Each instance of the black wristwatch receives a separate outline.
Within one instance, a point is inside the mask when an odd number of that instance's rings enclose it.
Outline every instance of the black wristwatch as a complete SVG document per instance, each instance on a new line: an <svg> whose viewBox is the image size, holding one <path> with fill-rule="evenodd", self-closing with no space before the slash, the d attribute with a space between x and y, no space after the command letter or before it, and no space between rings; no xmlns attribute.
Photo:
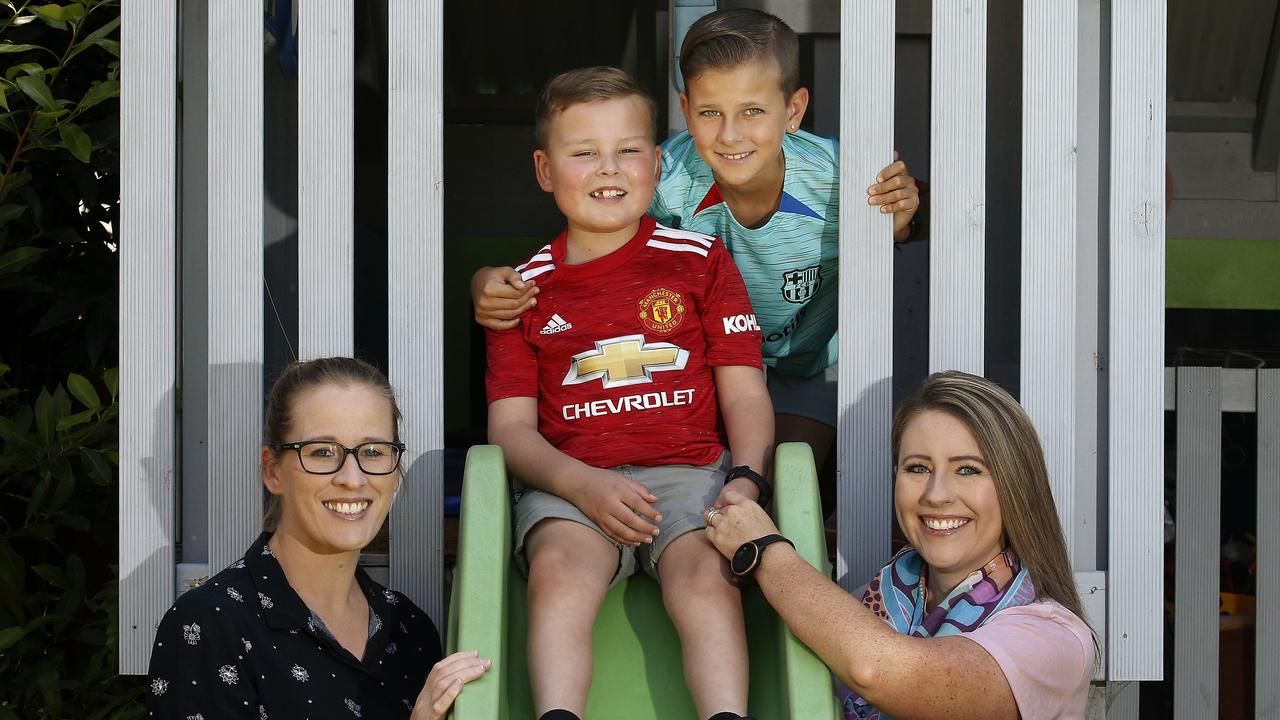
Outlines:
<svg viewBox="0 0 1280 720"><path fill-rule="evenodd" d="M759 489L759 496L757 503L762 507L766 507L772 499L772 488L763 476L752 469L748 466L744 465L732 468L726 475L724 481L726 485L733 480L742 477L749 479Z"/></svg>
<svg viewBox="0 0 1280 720"><path fill-rule="evenodd" d="M730 562L731 571L740 582L751 580L761 562L765 548L776 542L784 542L794 547L794 543L783 536L778 534L770 534L755 540L744 543L736 550Z"/></svg>

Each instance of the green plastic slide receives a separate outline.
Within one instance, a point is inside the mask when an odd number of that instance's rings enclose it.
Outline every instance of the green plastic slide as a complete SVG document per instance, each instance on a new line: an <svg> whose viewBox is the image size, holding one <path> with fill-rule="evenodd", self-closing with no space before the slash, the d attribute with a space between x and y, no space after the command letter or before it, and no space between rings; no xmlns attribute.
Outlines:
<svg viewBox="0 0 1280 720"><path fill-rule="evenodd" d="M466 686L455 704L454 720L523 720L535 718L526 668L526 582L512 562L511 509L509 487L501 450L494 445L472 447L466 461L458 554L447 633L449 651L474 648L494 662L486 676ZM666 613L657 584L640 572L610 590L594 627L594 675L586 714L588 720L698 720L684 681L678 637ZM744 592L751 662L750 713L760 720L824 720L838 717L830 674L820 660L788 631L756 588ZM814 567L825 567L825 545L813 459L807 444L789 443L777 448L774 511L780 529Z"/></svg>

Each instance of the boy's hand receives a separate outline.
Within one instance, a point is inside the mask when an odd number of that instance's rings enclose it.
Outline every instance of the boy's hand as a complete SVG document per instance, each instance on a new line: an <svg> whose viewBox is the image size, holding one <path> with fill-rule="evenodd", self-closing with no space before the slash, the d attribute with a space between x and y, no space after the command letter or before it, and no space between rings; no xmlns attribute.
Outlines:
<svg viewBox="0 0 1280 720"><path fill-rule="evenodd" d="M734 479L725 485L716 500L714 506L721 507L728 503L727 495L732 492L736 493L749 499L754 502L758 501L760 493L759 488L750 480L743 477L739 477Z"/></svg>
<svg viewBox="0 0 1280 720"><path fill-rule="evenodd" d="M526 281L511 267L482 268L474 274L471 283L471 293L475 311L475 321L482 326L494 330L504 330L517 326L519 316L536 305L536 296L539 291L534 280Z"/></svg>
<svg viewBox="0 0 1280 720"><path fill-rule="evenodd" d="M919 188L915 179L909 175L905 162L899 160L899 155L895 150L894 155L895 162L880 171L876 178L876 183L867 189L869 205L880 206L880 213L893 213L894 241L901 241L909 238L911 221L920 205Z"/></svg>
<svg viewBox="0 0 1280 720"><path fill-rule="evenodd" d="M610 537L620 543L635 546L641 543L651 543L658 532L656 525L662 518L652 504L658 500L641 484L633 481L614 471L597 468L589 468L589 472L580 479L580 490L577 497L573 498L574 504Z"/></svg>

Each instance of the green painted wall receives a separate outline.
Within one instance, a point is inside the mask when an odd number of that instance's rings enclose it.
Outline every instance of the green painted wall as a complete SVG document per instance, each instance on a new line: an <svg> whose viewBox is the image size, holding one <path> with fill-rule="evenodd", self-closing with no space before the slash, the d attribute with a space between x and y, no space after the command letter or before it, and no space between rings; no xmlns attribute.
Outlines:
<svg viewBox="0 0 1280 720"><path fill-rule="evenodd" d="M1166 308L1280 310L1280 240L1235 240L1169 239L1167 243L1166 268Z"/></svg>

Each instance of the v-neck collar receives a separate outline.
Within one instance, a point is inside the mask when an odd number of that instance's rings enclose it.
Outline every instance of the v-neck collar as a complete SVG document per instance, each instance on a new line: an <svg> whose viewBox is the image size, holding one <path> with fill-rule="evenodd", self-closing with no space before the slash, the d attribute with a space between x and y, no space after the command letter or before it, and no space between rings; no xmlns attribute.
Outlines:
<svg viewBox="0 0 1280 720"><path fill-rule="evenodd" d="M330 646L343 663L366 672L373 671L337 641L318 619L289 584L281 566L268 545L273 533L263 532L250 548L241 561L250 572L263 620L270 628L295 634L305 632L316 640ZM369 606L369 634L363 655L366 659L380 657L389 642L390 629L385 627L382 618L393 616L389 606L398 602L394 594L378 585L357 565L355 578Z"/></svg>

